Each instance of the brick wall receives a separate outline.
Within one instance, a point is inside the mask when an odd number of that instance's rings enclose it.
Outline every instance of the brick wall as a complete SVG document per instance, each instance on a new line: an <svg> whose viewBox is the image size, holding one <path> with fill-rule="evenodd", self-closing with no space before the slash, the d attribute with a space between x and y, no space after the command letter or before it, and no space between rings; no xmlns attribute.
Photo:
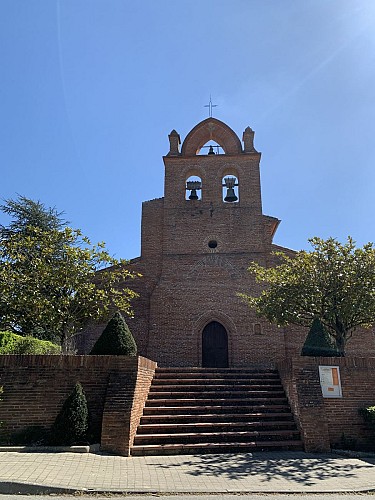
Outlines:
<svg viewBox="0 0 375 500"><path fill-rule="evenodd" d="M81 382L87 397L93 433L101 434L101 449L128 456L157 364L147 359L109 356L0 356L0 385L4 385L4 395L0 407L0 420L5 422L4 432L12 433L30 426L38 425L48 428L52 425L63 403L77 381ZM369 431L358 413L358 409L366 406L375 405L375 358L322 358L294 357L277 363L281 378L299 427L307 451L328 451L331 446L340 446L343 432L347 441L352 440L359 448L374 447L373 436ZM338 399L322 398L318 370L319 365L340 366L340 371L343 397Z"/></svg>
<svg viewBox="0 0 375 500"><path fill-rule="evenodd" d="M375 405L375 358L348 357L344 358L321 358L297 357L278 363L281 378L293 411L298 422L305 445L306 451L327 451L331 447L341 447L346 444L341 441L344 434L344 440L354 442L359 449L374 448L373 436L364 423L358 412L359 408ZM323 398L320 387L318 365L339 366L340 370L343 397L335 399Z"/></svg>
<svg viewBox="0 0 375 500"><path fill-rule="evenodd" d="M0 356L0 383L4 388L3 400L0 405L0 421L4 421L3 433L11 434L30 426L40 426L50 428L67 397L77 381L81 383L86 394L90 416L90 428L95 436L102 435L103 447L107 450L127 454L133 438L155 369L156 363L141 357L109 356L9 356ZM115 413L118 417L118 422L114 427L113 423Z"/></svg>
<svg viewBox="0 0 375 500"><path fill-rule="evenodd" d="M224 326L228 335L229 367L268 366L287 357L299 355L307 333L307 329L294 327L278 328L259 318L238 296L239 292L256 295L262 290L247 270L252 260L264 266L274 266L278 260L271 252L282 251L293 256L292 250L274 245L272 239L280 221L262 213L260 170L261 155L252 146L253 131L245 129L244 137L249 137L244 149L237 135L225 124L213 118L200 122L185 138L180 154L177 150L179 135L173 131L173 146L169 154L163 158L165 169L165 197L142 203L142 256L132 261L130 267L143 276L129 284L141 295L134 302L135 317L127 321L137 343L140 355L156 360L160 366L202 366L202 331L208 323L215 320ZM352 356L375 356L374 331L357 330L348 344L348 354ZM232 174L238 178L239 201L235 203L224 203L223 198L222 178ZM202 180L201 200L186 200L186 180L193 175ZM224 148L225 154L199 155L195 153L211 138ZM104 327L94 328L81 337L83 341L79 347L79 352L87 352ZM218 244L215 248L208 247L211 240Z"/></svg>
<svg viewBox="0 0 375 500"><path fill-rule="evenodd" d="M125 372L111 371L104 408L102 429L101 450L128 456L133 443L137 427L138 427L155 369L155 363L144 358L132 358L137 359L137 363L130 372ZM120 440L119 436L124 436Z"/></svg>
<svg viewBox="0 0 375 500"><path fill-rule="evenodd" d="M321 392L318 371L315 365L310 363L304 359L295 358L284 361L277 365L286 394L299 427L306 451L309 452L326 452L330 450L330 441L328 425L323 398Z"/></svg>

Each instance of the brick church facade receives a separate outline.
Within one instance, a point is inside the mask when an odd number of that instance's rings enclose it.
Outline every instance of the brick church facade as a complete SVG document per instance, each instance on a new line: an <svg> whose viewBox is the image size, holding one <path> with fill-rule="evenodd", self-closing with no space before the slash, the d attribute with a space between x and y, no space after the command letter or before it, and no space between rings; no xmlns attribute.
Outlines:
<svg viewBox="0 0 375 500"><path fill-rule="evenodd" d="M242 367L255 366L273 366L279 361L299 354L306 335L306 329L291 327L280 328L258 318L238 294L260 293L260 289L247 269L251 261L255 261L266 267L276 264L273 252L281 250L291 255L291 250L272 244L280 220L262 213L260 174L261 154L254 148L254 132L247 126L241 140L229 126L212 116L196 125L181 143L179 134L173 130L169 136L169 153L163 158L165 167L165 197L143 202L141 256L130 263L132 269L143 275L130 285L140 294L134 302L134 318L127 320L137 342L139 354L155 361L161 366ZM375 354L374 332L357 331L355 344L348 344L348 354L370 356ZM100 325L89 335L81 336L81 351L88 352L104 326Z"/></svg>
<svg viewBox="0 0 375 500"><path fill-rule="evenodd" d="M245 129L241 142L232 129L218 119L208 118L194 127L181 144L179 134L173 130L169 136L170 148L165 158L165 192L163 198L144 202L142 216L142 255L129 263L130 268L143 275L130 283L140 296L133 302L134 318L127 320L138 345L138 357L124 356L46 355L0 356L0 386L4 386L4 397L0 409L0 420L8 436L36 425L50 429L65 400L78 380L84 388L89 406L91 433L100 439L101 450L122 455L135 455L303 449L310 452L326 452L351 440L361 449L373 448L373 434L364 424L358 409L374 405L375 365L374 330L357 330L347 346L347 358L316 358L299 356L307 331L295 327L279 328L259 319L238 294L242 292L256 294L261 291L247 268L252 260L269 267L275 264L274 250L293 251L273 245L273 237L280 221L262 213L259 165L261 154L253 147L254 132L249 128ZM78 354L88 353L105 326L99 325L77 335ZM342 394L335 397L323 396L319 368L333 368L337 378L326 391L338 389L340 375Z"/></svg>

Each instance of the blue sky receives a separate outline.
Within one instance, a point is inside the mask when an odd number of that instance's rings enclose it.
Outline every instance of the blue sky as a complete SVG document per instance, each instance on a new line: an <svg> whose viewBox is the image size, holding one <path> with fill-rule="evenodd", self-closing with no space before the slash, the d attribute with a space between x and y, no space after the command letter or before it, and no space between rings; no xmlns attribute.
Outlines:
<svg viewBox="0 0 375 500"><path fill-rule="evenodd" d="M255 147L263 153L261 163L263 212L282 219L274 243L295 249L308 248L307 238L312 236L345 238L350 234L360 245L375 239L375 1L369 0L146 0L140 2L125 0L0 0L0 162L1 168L0 199L14 198L18 193L62 210L72 226L81 228L94 242L105 240L110 251L118 257L131 258L139 255L141 202L163 196L163 157L168 151L168 134L175 128L183 139L192 127L207 116L206 105L212 93L215 117L226 122L240 137L248 124L255 130ZM1 213L0 222L7 223L7 218Z"/></svg>

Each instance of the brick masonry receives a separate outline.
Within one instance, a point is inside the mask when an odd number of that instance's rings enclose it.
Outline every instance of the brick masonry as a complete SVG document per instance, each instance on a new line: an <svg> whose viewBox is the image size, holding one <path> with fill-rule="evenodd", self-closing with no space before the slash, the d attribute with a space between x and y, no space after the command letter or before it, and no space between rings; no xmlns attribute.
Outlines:
<svg viewBox="0 0 375 500"><path fill-rule="evenodd" d="M102 449L124 455L129 453L154 373L156 364L150 360L140 357L110 356L9 356L0 356L0 386L4 387L3 400L0 404L0 421L4 422L2 433L11 434L30 426L51 427L62 405L77 381L81 383L85 392L89 409L91 430L96 437L102 436Z"/></svg>
<svg viewBox="0 0 375 500"><path fill-rule="evenodd" d="M156 363L141 357L135 358L107 356L12 356L0 356L0 385L4 386L3 400L0 404L0 421L5 421L3 432L10 434L36 424L50 429L63 403L77 381L81 381L87 397L91 421L91 427L96 434L101 436L101 450L128 456L155 371ZM332 446L342 446L342 434L360 449L373 447L374 439L358 412L359 408L375 404L375 359L354 357L342 358L310 358L298 356L277 363L281 379L300 430L306 452L328 451ZM326 399L322 397L318 371L319 365L340 366L340 371L343 397L338 399Z"/></svg>
<svg viewBox="0 0 375 500"><path fill-rule="evenodd" d="M0 405L0 420L4 420L9 433L30 425L51 426L58 412L77 379L81 382L87 395L94 433L101 434L103 449L125 455L129 453L155 368L153 360L161 366L202 366L202 331L208 323L215 321L223 324L228 335L229 367L279 367L283 382L298 422L307 451L322 451L339 442L343 433L364 446L369 440L369 434L357 412L359 407L375 404L373 390L375 382L375 347L374 330L357 329L347 346L348 358L319 360L299 356L307 331L296 327L278 328L256 317L237 293L257 294L261 290L247 270L251 260L270 267L276 263L272 251L281 250L291 255L293 251L273 245L273 236L280 221L262 213L260 177L260 154L254 148L254 133L248 126L243 133L243 145L233 130L218 120L210 118L198 124L187 136L180 150L180 138L176 130L170 133L170 152L163 158L165 167L165 197L142 203L142 248L140 257L131 261L130 267L143 275L130 284L141 295L134 302L135 317L128 321L138 346L139 358L100 356L0 356L0 383L5 389L4 401ZM340 365L344 398L335 400L322 399L318 375L318 363ZM76 338L79 352L88 353L105 325L97 325ZM234 203L223 202L223 178L229 175L238 178L239 201ZM198 176L202 183L201 200L186 200L186 181L191 176ZM199 155L200 149L211 139L222 145L225 154ZM210 240L218 243L214 249L209 246Z"/></svg>
<svg viewBox="0 0 375 500"><path fill-rule="evenodd" d="M142 210L142 229L141 256L131 262L131 267L144 276L129 284L140 293L140 298L134 301L135 317L128 321L141 355L157 361L160 366L202 366L202 331L208 323L215 320L224 326L228 335L229 367L270 366L284 358L299 354L307 333L304 329L295 327L279 328L256 316L237 293L259 294L260 289L247 269L252 260L269 267L276 262L272 252L280 250L292 255L293 251L273 244L273 236L280 221L262 213L260 174L261 154L254 149L254 133L248 126L243 133L243 145L233 130L224 123L214 118L208 118L194 127L184 140L180 151L180 137L175 130L169 135L170 151L163 159L165 167L165 190L163 198L144 202ZM374 331L357 330L348 345L348 354L356 356L375 356ZM223 178L229 175L238 178L239 201L234 203L223 202ZM201 200L186 200L186 181L192 175L200 177L202 183ZM99 325L80 337L79 352L88 352L105 325ZM210 139L223 146L224 154L197 154ZM217 241L216 249L208 246L209 241Z"/></svg>
<svg viewBox="0 0 375 500"><path fill-rule="evenodd" d="M342 447L349 441L360 449L374 448L374 437L365 424L358 411L361 408L375 405L375 358L348 357L344 358L323 358L295 357L278 363L278 369L291 406L300 428L306 451L327 451L332 447ZM338 366L340 371L343 398L323 398L319 380L319 365Z"/></svg>

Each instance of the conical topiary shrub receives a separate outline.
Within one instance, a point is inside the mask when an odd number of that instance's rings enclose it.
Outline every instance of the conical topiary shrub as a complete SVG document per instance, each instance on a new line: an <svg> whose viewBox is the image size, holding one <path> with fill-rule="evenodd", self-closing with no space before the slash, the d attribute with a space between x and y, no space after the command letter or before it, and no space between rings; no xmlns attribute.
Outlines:
<svg viewBox="0 0 375 500"><path fill-rule="evenodd" d="M87 401L81 384L77 382L72 392L64 403L62 408L56 419L51 431L51 440L53 444L62 445L69 445L85 443L87 438L88 422L88 412Z"/></svg>
<svg viewBox="0 0 375 500"><path fill-rule="evenodd" d="M312 324L304 344L302 348L301 355L304 356L340 356L333 344L324 326L321 322L319 318L315 318Z"/></svg>
<svg viewBox="0 0 375 500"><path fill-rule="evenodd" d="M90 354L95 355L121 355L136 356L137 352L137 347L134 339L122 315L118 312L116 312L105 328L101 335L91 350Z"/></svg>

